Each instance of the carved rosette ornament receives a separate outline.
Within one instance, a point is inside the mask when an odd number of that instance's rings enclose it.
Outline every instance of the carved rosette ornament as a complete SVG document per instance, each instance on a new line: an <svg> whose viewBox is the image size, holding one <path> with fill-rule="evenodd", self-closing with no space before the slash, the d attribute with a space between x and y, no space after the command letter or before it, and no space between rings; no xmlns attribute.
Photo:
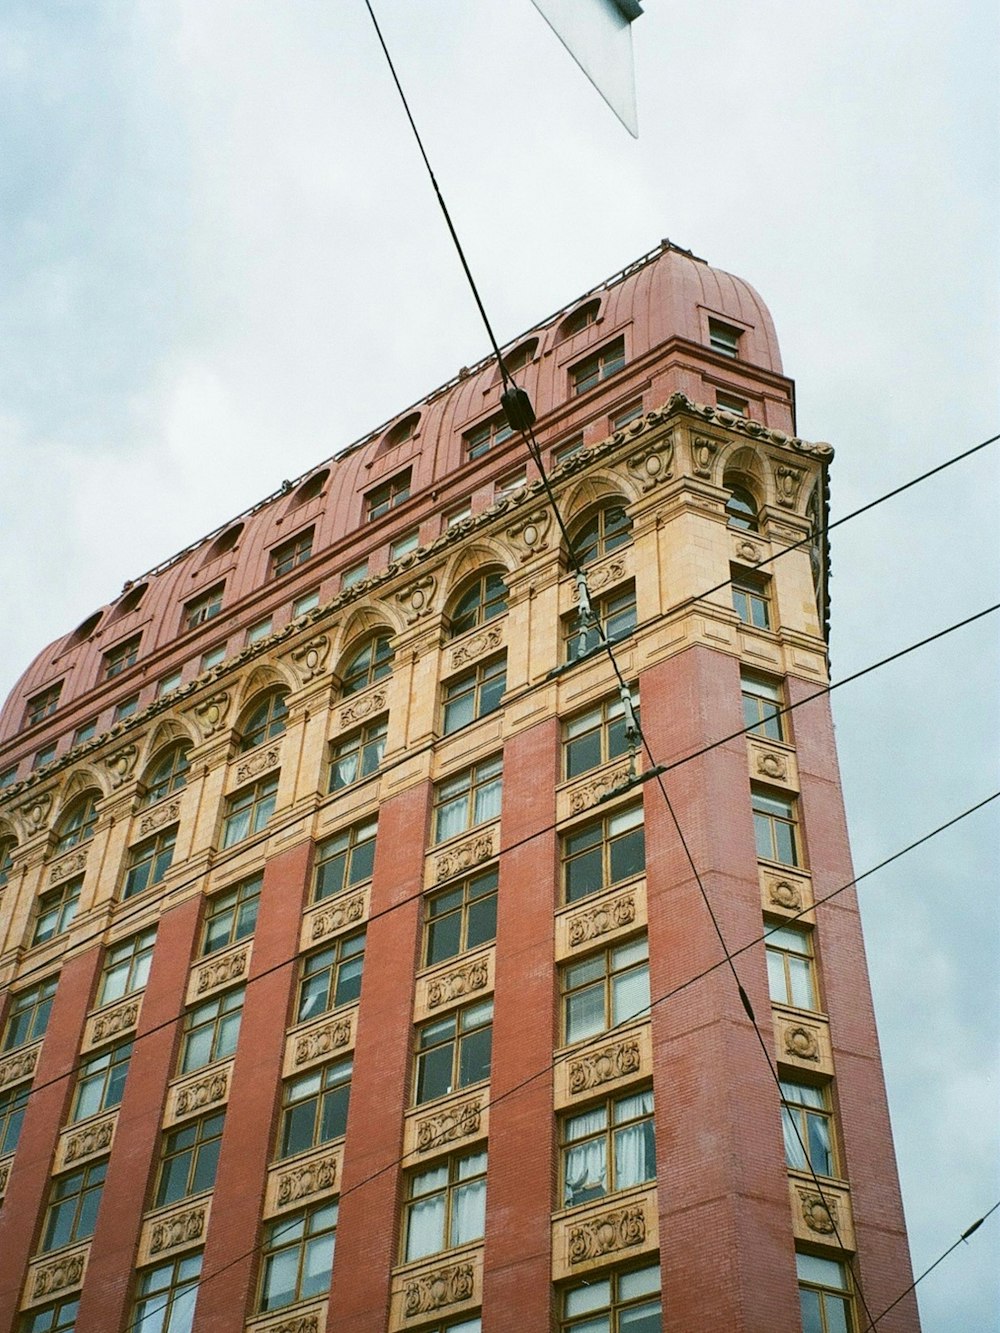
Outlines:
<svg viewBox="0 0 1000 1333"><path fill-rule="evenodd" d="M313 942L320 940L363 919L365 912L365 895L362 893L334 903L313 917L310 934Z"/></svg>
<svg viewBox="0 0 1000 1333"><path fill-rule="evenodd" d="M91 1043L96 1044L134 1027L137 1023L140 1007L140 1000L131 1000L96 1017L93 1021L91 1036Z"/></svg>
<svg viewBox="0 0 1000 1333"><path fill-rule="evenodd" d="M138 755L138 747L131 742L107 757L103 763L109 774L113 789L121 786L131 778Z"/></svg>
<svg viewBox="0 0 1000 1333"><path fill-rule="evenodd" d="M400 604L408 624L412 625L431 612L437 585L437 581L434 575L427 573L419 578L396 594L396 599Z"/></svg>
<svg viewBox="0 0 1000 1333"><path fill-rule="evenodd" d="M240 784L248 781L257 776L274 768L278 765L280 757L280 743L257 750L236 766L236 783Z"/></svg>
<svg viewBox="0 0 1000 1333"><path fill-rule="evenodd" d="M219 732L224 729L227 715L231 701L229 691L221 690L197 704L194 711L203 735L206 738Z"/></svg>
<svg viewBox="0 0 1000 1333"><path fill-rule="evenodd" d="M31 836L39 832L46 826L52 803L52 794L47 792L38 795L18 807L18 812L23 821L27 835Z"/></svg>
<svg viewBox="0 0 1000 1333"><path fill-rule="evenodd" d="M330 646L329 637L325 634L320 634L294 649L291 654L292 659L299 671L303 682L308 681L323 673Z"/></svg>
<svg viewBox="0 0 1000 1333"><path fill-rule="evenodd" d="M33 1047L19 1052L0 1061L0 1089L32 1076L34 1073L41 1048L41 1041Z"/></svg>
<svg viewBox="0 0 1000 1333"><path fill-rule="evenodd" d="M360 722L385 707L387 695L384 687L362 694L341 708L340 713L340 723L342 727Z"/></svg>
<svg viewBox="0 0 1000 1333"><path fill-rule="evenodd" d="M762 551L760 546L749 540L745 539L736 540L735 547L735 551L737 558L751 564L756 564L760 562L762 558Z"/></svg>
<svg viewBox="0 0 1000 1333"><path fill-rule="evenodd" d="M459 1263L446 1266L408 1279L404 1287L403 1298L403 1309L406 1317L411 1318L472 1299L475 1287L475 1270L472 1263Z"/></svg>
<svg viewBox="0 0 1000 1333"><path fill-rule="evenodd" d="M279 1174L276 1196L276 1205L282 1207L294 1202L334 1188L337 1182L337 1155L333 1154L292 1168Z"/></svg>
<svg viewBox="0 0 1000 1333"><path fill-rule="evenodd" d="M787 780L787 763L785 757L777 752L766 751L756 753L755 764L757 773L768 778L779 780Z"/></svg>
<svg viewBox="0 0 1000 1333"><path fill-rule="evenodd" d="M819 1061L821 1052L820 1045L815 1030L802 1024L788 1026L784 1029L783 1038L783 1045L785 1054L802 1060Z"/></svg>
<svg viewBox="0 0 1000 1333"><path fill-rule="evenodd" d="M611 584L625 577L627 570L627 565L624 557L617 557L594 568L588 575L589 591L594 593Z"/></svg>
<svg viewBox="0 0 1000 1333"><path fill-rule="evenodd" d="M183 1116L218 1103L227 1097L229 1085L229 1068L182 1086L177 1092L174 1107L176 1115Z"/></svg>
<svg viewBox="0 0 1000 1333"><path fill-rule="evenodd" d="M435 860L435 881L440 882L462 872L470 869L492 857L494 853L494 831L487 832L447 850L438 855Z"/></svg>
<svg viewBox="0 0 1000 1333"><path fill-rule="evenodd" d="M489 979L489 958L482 957L440 976L430 978L427 983L427 1004L430 1010L487 987Z"/></svg>
<svg viewBox="0 0 1000 1333"><path fill-rule="evenodd" d="M245 976L248 964L249 949L245 947L209 963L198 969L195 989L197 995L202 995L219 986Z"/></svg>
<svg viewBox="0 0 1000 1333"><path fill-rule="evenodd" d="M640 1205L617 1209L589 1218L569 1227L567 1231L567 1257L571 1265L592 1260L611 1253L643 1244L646 1239L647 1228L644 1208Z"/></svg>
<svg viewBox="0 0 1000 1333"><path fill-rule="evenodd" d="M715 457L719 447L716 442L706 437L696 436L692 441L692 464L695 475L704 479L710 479L713 471Z"/></svg>
<svg viewBox="0 0 1000 1333"><path fill-rule="evenodd" d="M641 1054L639 1041L633 1037L609 1045L571 1060L568 1072L568 1083L571 1094L578 1094L613 1080L639 1073L641 1066Z"/></svg>
<svg viewBox="0 0 1000 1333"><path fill-rule="evenodd" d="M154 1223L151 1230L149 1246L149 1253L153 1255L198 1242L204 1234L207 1209L207 1204L201 1205L172 1215Z"/></svg>
<svg viewBox="0 0 1000 1333"><path fill-rule="evenodd" d="M69 1136L66 1142L63 1158L66 1165L106 1149L110 1146L114 1135L115 1117L87 1127Z"/></svg>
<svg viewBox="0 0 1000 1333"><path fill-rule="evenodd" d="M173 799L159 804L140 819L138 827L139 836L145 835L176 821L179 817L180 805L179 799Z"/></svg>
<svg viewBox="0 0 1000 1333"><path fill-rule="evenodd" d="M478 1134L482 1123L482 1099L477 1097L420 1120L417 1125L416 1146L418 1152L425 1152L441 1145Z"/></svg>
<svg viewBox="0 0 1000 1333"><path fill-rule="evenodd" d="M548 549L547 537L551 521L550 513L545 508L533 511L522 517L507 529L507 536L516 545L521 560L526 561L534 555Z"/></svg>
<svg viewBox="0 0 1000 1333"><path fill-rule="evenodd" d="M652 442L629 457L626 463L628 469L638 481L643 491L647 492L670 477L673 452L673 437L668 435Z"/></svg>
<svg viewBox="0 0 1000 1333"><path fill-rule="evenodd" d="M837 1230L838 1218L837 1200L832 1198L824 1198L816 1190L798 1186L796 1191L804 1224L810 1231L825 1236L835 1234Z"/></svg>
<svg viewBox="0 0 1000 1333"><path fill-rule="evenodd" d="M611 769L571 790L569 800L571 814L578 814L594 806L605 796L619 786L623 786L628 779L630 770L627 762Z"/></svg>
<svg viewBox="0 0 1000 1333"><path fill-rule="evenodd" d="M775 470L775 475L777 486L777 500L779 505L790 509L795 506L799 490L805 474L803 470L785 465L779 465Z"/></svg>
<svg viewBox="0 0 1000 1333"><path fill-rule="evenodd" d="M88 849L84 848L76 851L65 857L51 868L49 878L50 884L54 884L81 872L85 869Z"/></svg>
<svg viewBox="0 0 1000 1333"><path fill-rule="evenodd" d="M303 1034L296 1039L294 1049L294 1065L298 1066L311 1062L350 1045L352 1038L352 1017L346 1017L327 1024Z"/></svg>
<svg viewBox="0 0 1000 1333"><path fill-rule="evenodd" d="M636 902L633 894L626 894L608 903L599 905L570 918L568 922L568 939L571 947L576 947L588 941L599 937L615 929L631 924L636 919Z"/></svg>
<svg viewBox="0 0 1000 1333"><path fill-rule="evenodd" d="M451 657L451 665L453 669L475 661L486 653L500 646L503 640L503 627L499 624L493 624L474 634L453 649Z"/></svg>
<svg viewBox="0 0 1000 1333"><path fill-rule="evenodd" d="M795 882L785 879L768 878L766 882L768 897L771 904L787 910L799 910L803 905L802 895L799 887Z"/></svg>
<svg viewBox="0 0 1000 1333"><path fill-rule="evenodd" d="M87 1256L86 1252L73 1254L58 1258L35 1269L33 1274L31 1295L36 1299L77 1287L82 1283Z"/></svg>

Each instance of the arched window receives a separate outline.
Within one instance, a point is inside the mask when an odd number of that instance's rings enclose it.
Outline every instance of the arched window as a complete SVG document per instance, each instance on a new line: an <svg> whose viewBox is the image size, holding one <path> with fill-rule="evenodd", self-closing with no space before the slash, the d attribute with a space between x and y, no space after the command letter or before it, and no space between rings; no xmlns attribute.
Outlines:
<svg viewBox="0 0 1000 1333"><path fill-rule="evenodd" d="M0 889L7 885L12 865L12 857L17 845L15 837L0 837Z"/></svg>
<svg viewBox="0 0 1000 1333"><path fill-rule="evenodd" d="M200 564L206 565L232 550L235 546L243 532L244 525L241 521L231 525L216 537L207 550Z"/></svg>
<svg viewBox="0 0 1000 1333"><path fill-rule="evenodd" d="M54 854L58 855L81 843L89 840L93 835L97 820L96 803L101 797L98 789L90 789L82 793L71 802L58 824L57 837Z"/></svg>
<svg viewBox="0 0 1000 1333"><path fill-rule="evenodd" d="M144 805L154 804L172 792L182 789L186 785L189 766L189 753L192 747L190 743L181 741L171 745L158 756L148 772L145 781Z"/></svg>
<svg viewBox="0 0 1000 1333"><path fill-rule="evenodd" d="M134 586L122 597L114 608L112 614L112 620L116 620L135 610L140 604L145 593L148 585L144 582Z"/></svg>
<svg viewBox="0 0 1000 1333"><path fill-rule="evenodd" d="M347 663L342 672L342 694L346 696L360 691L391 674L392 670L393 651L388 634L382 633L371 638Z"/></svg>
<svg viewBox="0 0 1000 1333"><path fill-rule="evenodd" d="M729 492L729 497L726 504L727 526L731 528L755 532L759 531L758 507L754 496L745 486L734 484L728 480L724 483Z"/></svg>
<svg viewBox="0 0 1000 1333"><path fill-rule="evenodd" d="M295 493L289 505L289 509L294 509L316 498L321 494L329 475L329 469L322 469L303 482Z"/></svg>
<svg viewBox="0 0 1000 1333"><path fill-rule="evenodd" d="M464 591L455 604L450 619L451 637L457 637L507 612L507 588L502 573L494 570L479 575Z"/></svg>
<svg viewBox="0 0 1000 1333"><path fill-rule="evenodd" d="M573 311L563 320L559 328L557 341L562 341L576 334L596 322L600 306L600 299L594 299Z"/></svg>
<svg viewBox="0 0 1000 1333"><path fill-rule="evenodd" d="M622 504L614 503L603 507L593 514L578 528L572 539L573 552L580 567L585 567L631 541L632 523Z"/></svg>
<svg viewBox="0 0 1000 1333"><path fill-rule="evenodd" d="M104 611L97 611L87 618L70 636L67 647L72 647L89 639L96 629L102 618Z"/></svg>
<svg viewBox="0 0 1000 1333"><path fill-rule="evenodd" d="M411 413L393 426L386 434L381 446L383 450L391 448L403 443L413 438L420 420L420 413Z"/></svg>
<svg viewBox="0 0 1000 1333"><path fill-rule="evenodd" d="M241 751L248 751L283 733L286 727L287 715L286 699L288 691L279 689L272 691L257 701L248 713L239 729Z"/></svg>

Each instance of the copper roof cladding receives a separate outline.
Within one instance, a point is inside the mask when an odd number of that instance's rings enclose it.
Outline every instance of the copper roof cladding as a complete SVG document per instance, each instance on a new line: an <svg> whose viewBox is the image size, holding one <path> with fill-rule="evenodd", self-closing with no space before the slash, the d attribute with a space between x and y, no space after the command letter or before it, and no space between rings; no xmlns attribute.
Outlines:
<svg viewBox="0 0 1000 1333"><path fill-rule="evenodd" d="M269 551L304 528L315 525L313 553L340 545L337 559L349 565L352 553L343 541L363 524L362 493L409 465L412 469L411 494L426 490L467 464L462 433L500 411L498 373L494 360L486 359L325 463L130 584L127 592L102 611L96 637L82 637L92 618L41 651L13 689L0 714L0 744L20 731L27 700L53 682L63 682L58 711L96 685L105 653L127 638L142 631L141 660L180 637L183 604L225 579L227 608L269 580ZM567 365L624 332L630 364L671 339L682 338L707 353L709 316L733 323L741 331L739 368L781 377L781 360L772 320L761 298L748 283L666 243L508 344L511 352L530 336L539 339L534 359L516 377L529 392L542 432L547 414L567 406ZM562 340L559 329L568 314L595 297L601 300L598 321ZM393 430L419 412L415 436L392 444ZM331 477L320 493L300 503L301 492L315 490L309 480L327 469ZM234 546L219 538L238 523L243 525ZM145 582L147 590L135 606L135 588Z"/></svg>

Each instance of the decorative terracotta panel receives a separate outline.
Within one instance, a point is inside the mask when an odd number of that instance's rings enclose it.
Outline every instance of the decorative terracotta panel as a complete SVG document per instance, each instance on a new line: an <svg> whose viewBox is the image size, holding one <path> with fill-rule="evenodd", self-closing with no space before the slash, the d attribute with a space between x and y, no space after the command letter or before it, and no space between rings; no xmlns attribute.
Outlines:
<svg viewBox="0 0 1000 1333"><path fill-rule="evenodd" d="M109 1040L126 1034L134 1030L137 1025L142 1003L143 993L139 992L113 1004L105 1007L90 1016L87 1021L82 1047L84 1052Z"/></svg>
<svg viewBox="0 0 1000 1333"><path fill-rule="evenodd" d="M118 1113L117 1109L102 1117L69 1127L61 1133L57 1147L53 1171L59 1171L109 1151L112 1146Z"/></svg>
<svg viewBox="0 0 1000 1333"><path fill-rule="evenodd" d="M356 1029L357 1007L327 1014L292 1032L286 1039L283 1067L283 1076L298 1073L333 1056L345 1054L354 1047Z"/></svg>
<svg viewBox="0 0 1000 1333"><path fill-rule="evenodd" d="M171 1085L168 1094L168 1109L165 1124L169 1125L203 1111L217 1107L224 1103L228 1097L234 1060L223 1063L216 1063Z"/></svg>
<svg viewBox="0 0 1000 1333"><path fill-rule="evenodd" d="M454 959L417 979L414 1013L414 1021L418 1022L429 1016L439 1015L462 1003L485 998L492 991L495 956L495 948L458 962Z"/></svg>
<svg viewBox="0 0 1000 1333"><path fill-rule="evenodd" d="M656 1192L654 1186L640 1194L612 1195L584 1209L574 1209L553 1221L553 1278L557 1280L658 1248L658 1226Z"/></svg>
<svg viewBox="0 0 1000 1333"><path fill-rule="evenodd" d="M481 1249L437 1256L435 1260L397 1272L392 1282L389 1328L393 1332L433 1322L436 1316L451 1318L480 1304L482 1297L482 1271L483 1257Z"/></svg>
<svg viewBox="0 0 1000 1333"><path fill-rule="evenodd" d="M343 1144L333 1146L325 1145L306 1156L300 1156L280 1163L269 1169L265 1197L265 1215L267 1216L337 1193L341 1186Z"/></svg>
<svg viewBox="0 0 1000 1333"><path fill-rule="evenodd" d="M647 1022L630 1028L611 1039L599 1038L559 1059L555 1068L555 1104L559 1109L583 1098L594 1096L595 1090L611 1092L628 1083L652 1077L652 1042L651 1025Z"/></svg>
<svg viewBox="0 0 1000 1333"><path fill-rule="evenodd" d="M184 1004L191 1005L230 985L235 981L244 979L248 974L253 940L247 940L205 960L191 971Z"/></svg>

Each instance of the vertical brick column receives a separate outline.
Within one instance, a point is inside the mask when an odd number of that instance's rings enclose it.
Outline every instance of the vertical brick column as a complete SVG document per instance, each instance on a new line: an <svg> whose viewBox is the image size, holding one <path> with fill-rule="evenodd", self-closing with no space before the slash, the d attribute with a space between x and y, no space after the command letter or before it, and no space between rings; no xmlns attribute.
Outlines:
<svg viewBox="0 0 1000 1333"><path fill-rule="evenodd" d="M54 1151L74 1085L73 1076L84 1023L101 958L101 950L94 947L65 963L62 969L38 1063L14 1161L0 1214L0 1330L7 1333L16 1327L19 1301L27 1263L36 1245Z"/></svg>
<svg viewBox="0 0 1000 1333"><path fill-rule="evenodd" d="M753 1029L742 1008L730 970L726 964L652 1009L664 1332L767 1333L800 1327L791 1222L781 1134L778 1094ZM742 737L665 775L665 787L730 951L761 934L761 913L745 741ZM649 780L644 789L652 995L654 1000L725 957L658 784ZM736 659L696 646L645 671L640 678L643 728L657 761L666 764L741 726L738 664ZM740 956L735 964L769 1048L773 1045L763 945Z"/></svg>
<svg viewBox="0 0 1000 1333"><path fill-rule="evenodd" d="M868 1306L876 1316L911 1284L912 1277L882 1071L855 890L850 888L816 910L816 930L822 1004L829 1015L835 1074L835 1103L843 1162L851 1192L858 1247L857 1269ZM798 708L792 716L802 797L801 817L816 900L849 882L853 874L845 820L829 699L825 696ZM919 1326L915 1296L911 1293L878 1326L887 1333L910 1333ZM814 693L816 684L789 677L786 684L790 703Z"/></svg>
<svg viewBox="0 0 1000 1333"><path fill-rule="evenodd" d="M306 840L272 857L265 865L257 924L203 1262L195 1320L199 1333L226 1333L242 1327L252 1297L267 1165L271 1153L272 1131L281 1091L281 1070L290 995L295 982L301 920L313 845Z"/></svg>
<svg viewBox="0 0 1000 1333"><path fill-rule="evenodd" d="M376 853L343 1172L342 1193L328 1323L338 1333L374 1333L386 1327L390 1296L390 1271L397 1261L402 1109L406 1104L412 1048L413 981L419 942L423 874L430 793L430 784L422 783L388 800L380 808Z"/></svg>
<svg viewBox="0 0 1000 1333"><path fill-rule="evenodd" d="M160 917L149 976L140 1012L123 1100L119 1111L113 1149L94 1234L76 1327L78 1333L103 1333L118 1329L127 1313L133 1269L152 1170L155 1164L167 1082L171 1078L191 952L198 921L199 898L192 898Z"/></svg>
<svg viewBox="0 0 1000 1333"><path fill-rule="evenodd" d="M553 1190L553 1074L550 1066L555 1043L554 964L554 912L557 856L555 797L559 760L559 722L551 719L513 737L505 746L501 848L508 848L500 862L488 1174L483 1326L486 1333L548 1328L550 1323L552 1194ZM545 1071L520 1088L527 1074Z"/></svg>

